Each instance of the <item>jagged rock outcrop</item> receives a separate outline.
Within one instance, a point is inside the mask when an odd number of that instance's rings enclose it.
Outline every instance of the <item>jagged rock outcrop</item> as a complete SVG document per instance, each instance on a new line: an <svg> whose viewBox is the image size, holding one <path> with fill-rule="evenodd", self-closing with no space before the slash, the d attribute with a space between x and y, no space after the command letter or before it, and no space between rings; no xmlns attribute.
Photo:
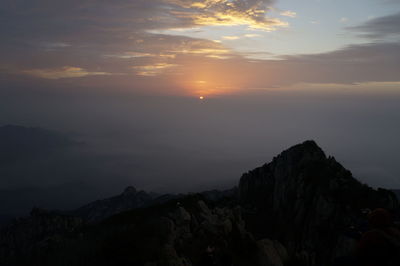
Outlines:
<svg viewBox="0 0 400 266"><path fill-rule="evenodd" d="M98 200L81 207L76 210L71 212L71 214L81 217L86 221L91 222L97 222L102 220L115 214L125 211L142 207L149 206L154 199L150 194L143 191L137 191L133 186L129 186L119 195L109 198L101 200Z"/></svg>
<svg viewBox="0 0 400 266"><path fill-rule="evenodd" d="M131 263L135 265L171 265L181 266L190 265L280 265L286 258L278 253L277 249L266 250L264 246L258 244L251 234L247 232L242 218L240 207L232 208L211 208L205 202L200 195L190 195L163 205L140 209L114 216L104 222L105 224L121 228L121 224L133 226L131 234L141 239L140 243L134 244L133 250L142 256L141 258L133 257ZM112 244L112 251L121 249ZM125 257L128 255L121 253L119 257ZM273 255L277 256L272 259L268 258ZM278 246L282 248L285 252L284 246Z"/></svg>
<svg viewBox="0 0 400 266"><path fill-rule="evenodd" d="M155 193L148 193L142 190L138 191L135 187L129 186L119 195L105 199L95 201L68 213L69 214L81 217L88 222L98 222L111 216L125 211L157 205L163 204L169 201L185 197L187 195L181 194L164 194L160 195ZM199 193L207 200L213 202L222 201L226 199L232 199L236 200L237 196L237 188L222 191L218 190L207 191Z"/></svg>
<svg viewBox="0 0 400 266"><path fill-rule="evenodd" d="M27 252L17 257L12 254L8 256L9 260L0 261L1 265L30 265L34 266L61 265L94 265L99 266L111 265L182 266L197 265L201 266L218 265L222 266L227 265L282 266L288 258L286 248L278 242L267 239L256 241L252 235L246 230L239 206L233 208L221 207L213 207L207 204L202 195L190 195L177 200L173 200L167 203L146 208L137 209L115 215L98 224L89 224L77 230L59 233L55 236L43 238L37 237L37 241L23 242L30 245L18 246L18 250L23 247L27 250L33 250L32 247L37 247L46 242L46 249L34 249L34 252ZM8 233L9 237L14 237L22 233L18 227ZM0 251L10 250L3 246ZM43 239L57 239L49 241Z"/></svg>
<svg viewBox="0 0 400 266"><path fill-rule="evenodd" d="M63 215L58 213L35 208L31 212L30 216L25 218L19 218L15 220L7 226L1 229L0 234L0 265L20 265L19 260L24 260L24 258L29 258L39 253L51 252L51 248L59 244L65 240L65 236L69 234L74 234L83 224L81 218Z"/></svg>
<svg viewBox="0 0 400 266"><path fill-rule="evenodd" d="M243 175L239 183L240 202L247 211L245 217L251 231L258 237L270 237L281 241L288 249L291 256L297 256L308 265L319 265L331 261L341 247L341 235L360 213L360 209L382 207L389 209L398 208L398 203L394 194L389 191L381 189L374 190L353 178L351 172L347 170L332 157L327 157L314 141L306 141L283 152L272 161Z"/></svg>

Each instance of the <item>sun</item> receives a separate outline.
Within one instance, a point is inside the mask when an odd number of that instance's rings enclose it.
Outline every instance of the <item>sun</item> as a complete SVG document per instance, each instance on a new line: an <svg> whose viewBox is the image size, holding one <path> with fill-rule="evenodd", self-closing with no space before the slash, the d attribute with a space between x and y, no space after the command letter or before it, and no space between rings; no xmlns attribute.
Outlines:
<svg viewBox="0 0 400 266"><path fill-rule="evenodd" d="M204 96L200 96L199 99L202 100L204 99Z"/></svg>

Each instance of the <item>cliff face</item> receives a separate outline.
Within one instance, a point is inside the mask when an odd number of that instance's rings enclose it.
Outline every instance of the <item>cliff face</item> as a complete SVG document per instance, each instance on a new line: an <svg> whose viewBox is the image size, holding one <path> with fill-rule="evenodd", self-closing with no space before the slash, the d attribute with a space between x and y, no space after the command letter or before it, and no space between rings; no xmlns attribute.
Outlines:
<svg viewBox="0 0 400 266"><path fill-rule="evenodd" d="M292 256L300 256L310 264L327 262L341 251L343 240L341 234L360 214L361 208L370 208L383 207L389 209L398 208L398 203L394 194L383 189L375 190L362 184L352 177L351 172L347 170L332 157L327 157L314 141L308 141L290 148L274 158L272 162L255 169L243 175L239 184L240 202L247 211L247 219L250 230L260 237L268 236L279 240L287 246Z"/></svg>

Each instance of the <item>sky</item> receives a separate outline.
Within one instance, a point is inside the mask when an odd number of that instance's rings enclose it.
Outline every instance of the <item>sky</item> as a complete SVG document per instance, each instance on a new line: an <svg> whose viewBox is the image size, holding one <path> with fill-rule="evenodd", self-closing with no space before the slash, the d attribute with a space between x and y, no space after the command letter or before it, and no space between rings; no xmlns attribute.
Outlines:
<svg viewBox="0 0 400 266"><path fill-rule="evenodd" d="M315 139L328 155L333 155L360 180L373 186L400 188L400 170L398 159L400 124L400 1L396 0L275 0L118 0L112 1L90 0L3 0L0 4L0 126L9 124L55 130L86 144L73 153L50 160L17 165L26 170L18 172L14 166L7 166L0 181L0 189L53 188L73 184L82 184L93 189L92 198L116 193L129 184L146 190L180 192L234 185L243 173L268 161L285 148L308 139Z"/></svg>

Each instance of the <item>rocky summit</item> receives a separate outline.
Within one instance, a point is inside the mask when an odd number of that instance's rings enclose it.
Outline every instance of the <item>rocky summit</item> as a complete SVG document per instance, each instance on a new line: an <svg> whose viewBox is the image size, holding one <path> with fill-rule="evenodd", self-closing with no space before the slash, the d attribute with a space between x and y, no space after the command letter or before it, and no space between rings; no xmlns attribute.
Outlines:
<svg viewBox="0 0 400 266"><path fill-rule="evenodd" d="M0 231L0 265L12 266L17 265L65 265L84 266L121 265L171 266L206 265L237 266L331 265L334 259L351 252L356 240L349 236L349 228L357 227L364 218L363 210L381 207L394 211L400 209L397 199L393 192L382 189L375 190L353 178L352 174L332 157L328 157L314 141L306 141L283 152L270 162L243 175L237 188L221 192L211 191L200 194L152 196L148 193L129 187L120 195L91 203L67 214L35 209L28 218L18 219Z"/></svg>
<svg viewBox="0 0 400 266"><path fill-rule="evenodd" d="M396 196L392 192L382 189L375 190L357 181L352 174L332 157L327 157L320 147L313 141L307 141L290 148L274 158L272 162L255 169L243 175L239 181L240 202L247 215L248 228L258 237L268 236L281 241L288 249L292 257L298 257L308 265L321 265L346 252L348 242L343 235L345 229L352 225L362 215L360 210L381 207L393 210L399 207Z"/></svg>

